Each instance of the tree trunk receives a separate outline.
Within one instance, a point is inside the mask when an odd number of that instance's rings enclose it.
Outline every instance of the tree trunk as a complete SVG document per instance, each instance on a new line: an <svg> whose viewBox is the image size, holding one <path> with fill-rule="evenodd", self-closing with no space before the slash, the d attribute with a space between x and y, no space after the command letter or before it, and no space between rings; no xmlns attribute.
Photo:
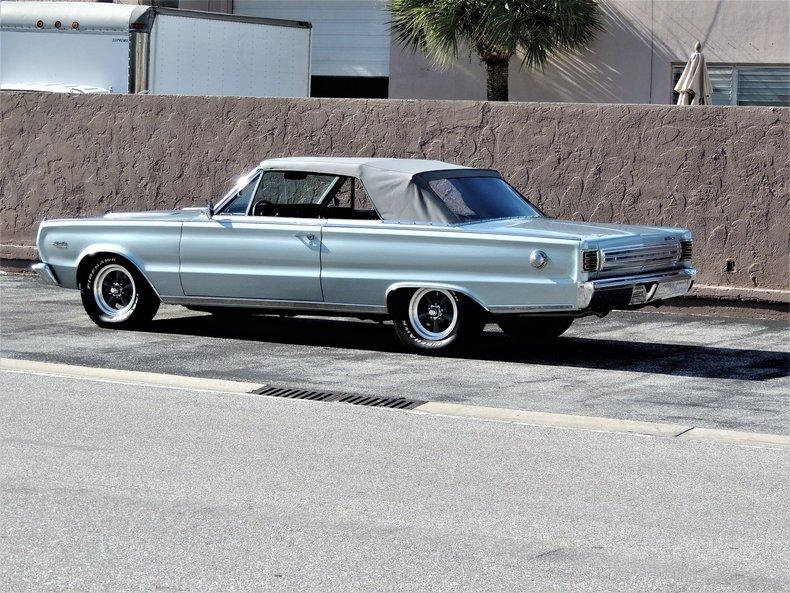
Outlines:
<svg viewBox="0 0 790 593"><path fill-rule="evenodd" d="M509 58L494 58L485 60L487 79L486 84L487 96L487 100L492 101L508 101L508 78Z"/></svg>

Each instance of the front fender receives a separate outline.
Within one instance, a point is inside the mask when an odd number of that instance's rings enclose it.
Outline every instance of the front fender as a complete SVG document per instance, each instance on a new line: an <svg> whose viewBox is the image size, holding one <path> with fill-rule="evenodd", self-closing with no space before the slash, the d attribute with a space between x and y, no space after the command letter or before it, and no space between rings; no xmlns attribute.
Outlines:
<svg viewBox="0 0 790 593"><path fill-rule="evenodd" d="M108 253L124 257L137 267L140 272L145 275L144 265L141 259L134 254L128 249L116 244L108 243L92 244L84 248L79 254L77 258L77 266L87 257L94 256L99 253Z"/></svg>
<svg viewBox="0 0 790 593"><path fill-rule="evenodd" d="M146 271L145 266L142 260L128 249L116 244L108 243L92 244L81 251L77 259L77 270L79 270L85 258L92 257L100 253L110 254L120 256L126 259L136 267L139 272L145 279L154 292L161 298L157 290Z"/></svg>

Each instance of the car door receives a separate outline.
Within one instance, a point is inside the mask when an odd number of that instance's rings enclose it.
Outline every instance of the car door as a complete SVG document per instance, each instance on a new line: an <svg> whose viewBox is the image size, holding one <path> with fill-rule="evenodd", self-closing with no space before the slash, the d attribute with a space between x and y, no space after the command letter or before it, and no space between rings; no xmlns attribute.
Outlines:
<svg viewBox="0 0 790 593"><path fill-rule="evenodd" d="M386 290L393 281L392 271L397 259L397 251L393 250L393 236L410 229L411 225L384 224L360 181L355 178L344 178L325 209L326 222L322 230L322 263L321 280L325 301L329 303L360 307L384 307Z"/></svg>
<svg viewBox="0 0 790 593"><path fill-rule="evenodd" d="M214 217L183 223L180 253L180 277L185 296L319 302L323 300L320 278L321 235L323 221L320 217L320 202L338 179L334 176L292 172L266 171L255 177L220 208Z"/></svg>

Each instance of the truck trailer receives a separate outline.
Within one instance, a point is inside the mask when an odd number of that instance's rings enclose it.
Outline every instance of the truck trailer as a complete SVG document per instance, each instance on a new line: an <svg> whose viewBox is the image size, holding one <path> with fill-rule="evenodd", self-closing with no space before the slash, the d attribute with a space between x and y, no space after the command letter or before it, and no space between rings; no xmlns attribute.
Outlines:
<svg viewBox="0 0 790 593"><path fill-rule="evenodd" d="M307 22L125 4L62 2L5 2L0 2L0 90L96 93L137 93L191 95L305 97L310 95L311 24Z"/></svg>

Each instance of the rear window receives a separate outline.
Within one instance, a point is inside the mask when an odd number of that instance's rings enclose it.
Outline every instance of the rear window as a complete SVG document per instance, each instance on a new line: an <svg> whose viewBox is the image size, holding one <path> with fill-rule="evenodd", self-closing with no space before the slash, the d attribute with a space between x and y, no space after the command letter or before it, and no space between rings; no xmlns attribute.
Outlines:
<svg viewBox="0 0 790 593"><path fill-rule="evenodd" d="M461 223L482 221L501 218L526 217L538 217L542 214L504 180L498 177L455 177L435 179L427 183L449 211L455 215Z"/></svg>

